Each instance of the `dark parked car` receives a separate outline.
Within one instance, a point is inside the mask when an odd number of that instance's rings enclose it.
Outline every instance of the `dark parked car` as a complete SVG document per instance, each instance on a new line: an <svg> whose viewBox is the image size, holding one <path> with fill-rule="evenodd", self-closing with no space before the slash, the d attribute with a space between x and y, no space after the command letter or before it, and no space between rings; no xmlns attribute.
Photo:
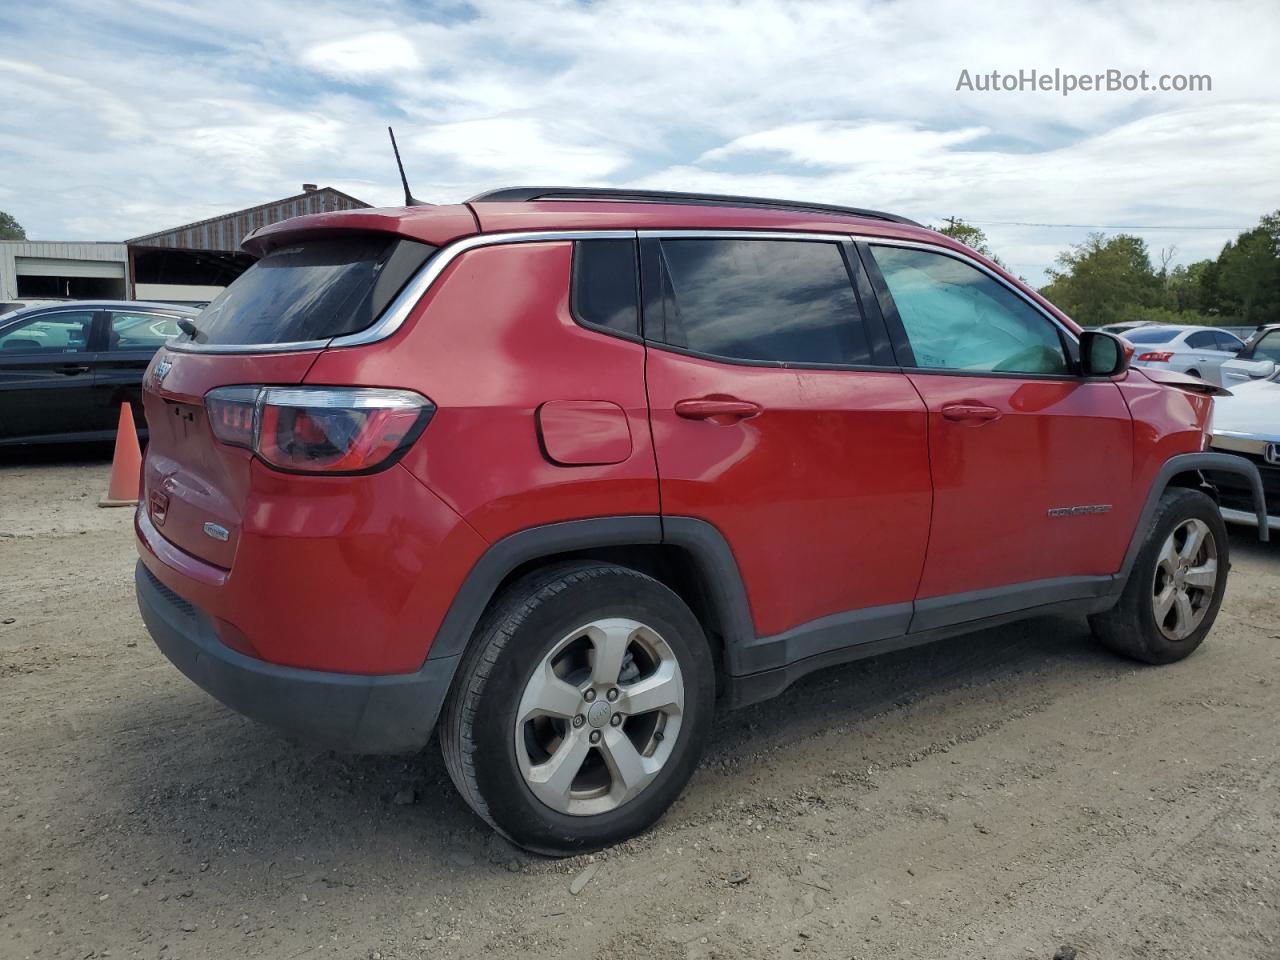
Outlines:
<svg viewBox="0 0 1280 960"><path fill-rule="evenodd" d="M125 400L133 403L141 427L141 383L143 373L157 349L179 332L178 319L198 317L198 311L174 305L125 301L63 302L28 308L0 316L0 445L101 440L114 436L120 406Z"/></svg>

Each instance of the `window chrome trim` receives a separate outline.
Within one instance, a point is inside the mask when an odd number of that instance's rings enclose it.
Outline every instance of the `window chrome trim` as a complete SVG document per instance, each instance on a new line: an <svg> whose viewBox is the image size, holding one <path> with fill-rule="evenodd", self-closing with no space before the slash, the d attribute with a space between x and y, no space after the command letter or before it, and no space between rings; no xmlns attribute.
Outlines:
<svg viewBox="0 0 1280 960"><path fill-rule="evenodd" d="M178 352L210 354L255 354L280 353L368 345L389 337L400 328L438 278L452 262L464 253L480 247L517 243L598 239L636 239L636 230L567 230L559 231L514 232L472 235L453 241L439 249L410 279L374 323L360 331L331 338L270 344L224 344L168 343L168 349Z"/></svg>
<svg viewBox="0 0 1280 960"><path fill-rule="evenodd" d="M877 245L913 248L952 257L978 269L1014 293L1078 345L1078 335L1013 284L968 255L936 244L873 235L831 231L780 231L776 230L648 228L643 229L587 230L561 230L475 234L455 240L442 247L414 275L378 318L364 330L331 338L270 344L223 344L211 345L171 341L165 346L175 352L213 354L254 354L281 353L368 345L390 337L402 326L424 296L453 261L466 252L482 247L517 243L603 239L705 239L776 240L842 243L849 241Z"/></svg>
<svg viewBox="0 0 1280 960"><path fill-rule="evenodd" d="M638 238L707 239L758 239L838 242L849 241L871 245L906 247L949 256L976 268L1014 293L1078 345L1079 336L1043 307L1007 280L967 254L933 243L865 234L854 234L819 231L725 230L711 228L691 229L655 229L638 229Z"/></svg>

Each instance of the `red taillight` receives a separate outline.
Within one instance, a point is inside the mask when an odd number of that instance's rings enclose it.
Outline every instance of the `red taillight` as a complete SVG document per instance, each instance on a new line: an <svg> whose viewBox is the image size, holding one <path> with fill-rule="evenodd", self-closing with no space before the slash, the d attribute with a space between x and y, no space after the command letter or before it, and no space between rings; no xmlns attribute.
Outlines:
<svg viewBox="0 0 1280 960"><path fill-rule="evenodd" d="M1168 362L1174 354L1171 352L1160 352L1147 352L1139 355L1136 359L1139 361Z"/></svg>
<svg viewBox="0 0 1280 960"><path fill-rule="evenodd" d="M255 386L232 386L215 389L206 396L206 407L211 427L218 440L231 445L252 448L253 444L254 421L256 402L262 388Z"/></svg>
<svg viewBox="0 0 1280 960"><path fill-rule="evenodd" d="M430 401L411 391L370 388L310 387L254 387L237 386L214 389L205 398L214 435L222 442L250 448L266 463L280 470L355 475L387 466L414 442L436 409Z"/></svg>

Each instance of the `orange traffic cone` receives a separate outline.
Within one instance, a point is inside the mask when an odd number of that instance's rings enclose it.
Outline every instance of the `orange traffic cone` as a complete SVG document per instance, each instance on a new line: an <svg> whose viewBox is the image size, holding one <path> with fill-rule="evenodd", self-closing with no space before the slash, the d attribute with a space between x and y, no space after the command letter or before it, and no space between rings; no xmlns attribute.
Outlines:
<svg viewBox="0 0 1280 960"><path fill-rule="evenodd" d="M141 473L141 453L129 402L124 402L121 406L108 493L99 502L99 507L133 506L137 504Z"/></svg>

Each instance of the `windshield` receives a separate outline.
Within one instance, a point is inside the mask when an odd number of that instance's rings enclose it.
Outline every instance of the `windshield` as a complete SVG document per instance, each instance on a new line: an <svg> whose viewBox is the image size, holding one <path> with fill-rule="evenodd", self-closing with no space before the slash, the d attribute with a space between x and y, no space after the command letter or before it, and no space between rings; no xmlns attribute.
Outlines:
<svg viewBox="0 0 1280 960"><path fill-rule="evenodd" d="M253 265L204 309L194 323L200 332L197 341L211 345L276 344L326 339L359 331L370 325L412 273L434 249L427 245L380 234L351 238L308 241L275 250Z"/></svg>
<svg viewBox="0 0 1280 960"><path fill-rule="evenodd" d="M1179 330L1167 328L1143 329L1128 331L1122 335L1133 344L1154 344L1167 343L1179 335Z"/></svg>

